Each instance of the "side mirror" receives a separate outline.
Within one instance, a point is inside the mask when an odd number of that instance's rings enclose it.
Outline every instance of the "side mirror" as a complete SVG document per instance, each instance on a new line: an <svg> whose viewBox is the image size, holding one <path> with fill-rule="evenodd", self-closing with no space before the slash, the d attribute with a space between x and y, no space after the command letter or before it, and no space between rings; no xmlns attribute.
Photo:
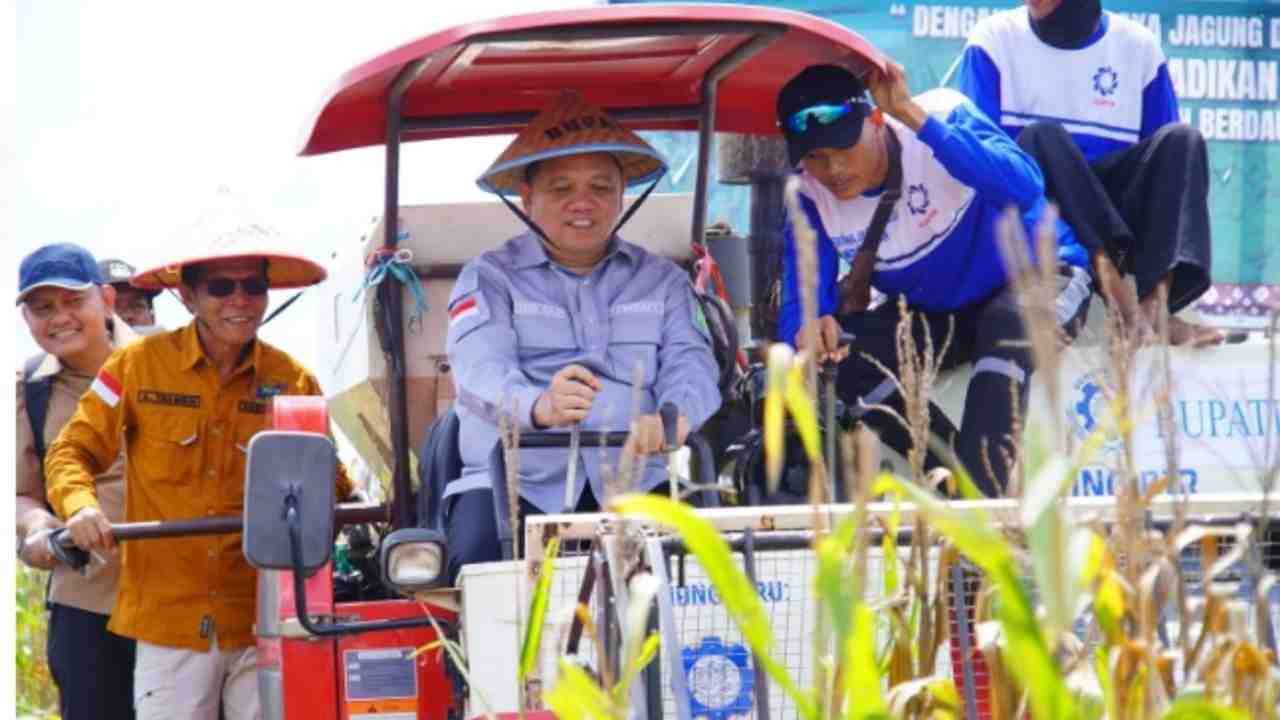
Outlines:
<svg viewBox="0 0 1280 720"><path fill-rule="evenodd" d="M337 458L333 443L323 434L292 431L263 431L254 436L248 445L246 469L244 520L242 542L243 553L250 564L259 569L314 571L328 562L332 552Z"/></svg>
<svg viewBox="0 0 1280 720"><path fill-rule="evenodd" d="M331 637L355 633L429 626L434 620L429 616L376 621L327 623L308 615L304 575L323 566L330 558L334 536L335 494L337 458L334 446L326 435L299 431L263 431L254 436L248 445L242 549L248 562L259 569L291 570L296 618L304 630L314 636ZM429 543L396 541L397 532L389 535L381 558L384 572L405 582L405 588L416 589L426 578L435 581L444 574L444 539L435 533Z"/></svg>
<svg viewBox="0 0 1280 720"><path fill-rule="evenodd" d="M417 528L404 528L392 532L383 539L379 555L381 573L384 585L393 591L404 594L426 590L441 586L447 579L447 557L445 537L439 531Z"/></svg>

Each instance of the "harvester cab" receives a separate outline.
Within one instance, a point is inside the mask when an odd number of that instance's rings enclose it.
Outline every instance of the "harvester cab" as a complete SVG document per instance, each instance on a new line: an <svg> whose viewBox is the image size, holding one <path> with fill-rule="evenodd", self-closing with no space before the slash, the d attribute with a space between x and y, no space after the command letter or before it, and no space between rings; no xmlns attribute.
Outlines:
<svg viewBox="0 0 1280 720"><path fill-rule="evenodd" d="M626 5L515 16L450 28L388 51L344 74L305 127L302 156L373 146L385 147L385 203L365 247L365 262L332 275L332 315L322 318L319 336L334 348L320 359L329 399L275 398L272 429L250 443L243 516L172 525L117 526L118 540L144 539L178 533L243 533L243 553L259 570L257 611L259 685L264 718L417 720L472 717L484 711L515 712L552 688L556 652L545 653L519 688L516 663L522 607L549 541L580 544L558 558L551 616L565 613L566 655L587 657L594 672L616 676L632 568L618 565L614 549L626 539L607 515L551 515L529 520L524 539L505 537L507 561L466 568L457 588L443 587L449 552L439 531L439 490L455 473L460 437L448 411L454 395L444 343L449 290L463 263L524 229L496 202L401 206L400 173L403 143L516 133L555 95L570 88L630 129L697 132L696 178L692 194L654 195L628 225L627 239L693 268L706 269L716 253L705 228L714 133L733 133L745 168L728 168L727 175L754 184L761 238L781 220L780 172L751 170L755 156L777 155L773 99L786 80L813 63L838 63L862 73L885 67L881 53L849 29L802 13L731 5ZM650 532L639 542L646 566L662 582L649 623L662 631L663 647L628 696L637 716L763 717L790 711L730 623L706 573L673 538ZM787 662L812 660L812 508L711 508L698 511L726 535L788 644ZM728 251L752 256L748 298L711 297L704 309L714 328L723 389L754 397L742 371L741 339L768 337L768 262L781 239ZM327 435L331 416L374 476L388 478L385 504L334 505L335 450ZM737 433L704 430L692 437L683 475L714 506L721 496L717 470ZM334 579L352 575L352 544L334 554L334 536L344 531L362 546L357 564L366 581L355 592L338 592ZM954 645L950 660L957 685L973 680L973 647ZM972 607L951 609L952 636L971 641ZM522 442L569 448L564 433L524 433ZM621 443L615 433L576 439L583 447ZM1205 512L1228 514L1247 503L1226 497ZM1105 498L1079 511L1078 517L1107 518ZM869 509L885 526L898 510L886 504ZM1009 518L1017 515L1013 504L996 505ZM1093 406L1074 406L1084 418Z"/></svg>

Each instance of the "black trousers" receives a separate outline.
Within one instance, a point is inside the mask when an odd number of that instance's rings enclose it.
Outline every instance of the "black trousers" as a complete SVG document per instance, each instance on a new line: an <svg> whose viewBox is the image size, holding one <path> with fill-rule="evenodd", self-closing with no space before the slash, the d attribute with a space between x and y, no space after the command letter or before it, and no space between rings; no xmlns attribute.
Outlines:
<svg viewBox="0 0 1280 720"><path fill-rule="evenodd" d="M973 362L960 428L956 427L935 403L930 406L930 436L946 447L951 446L979 489L989 497L1000 497L1008 487L1012 459L1019 443L1012 438L1015 417L1025 418L1028 396L1028 382L1034 366L1026 328L1014 290L1008 286L990 298L956 312L942 313L912 309L912 340L918 354L929 340L937 354L950 334L947 352L939 358L943 370ZM850 355L841 365L837 380L838 393L851 407L885 405L906 419L904 400L895 383L868 356L898 376L901 365L896 338L900 315L895 297L875 309L839 318L845 330L856 336ZM1069 337L1075 337L1087 313L1092 283L1086 271L1064 267L1060 269L1057 308L1045 310ZM907 430L890 414L881 409L863 409L860 418L881 440L904 456L913 444ZM925 461L928 469L946 465L946 459L930 448Z"/></svg>
<svg viewBox="0 0 1280 720"><path fill-rule="evenodd" d="M1139 298L1145 299L1164 275L1171 274L1168 308L1175 313L1207 291L1211 281L1211 236L1208 207L1208 162L1205 141L1196 129L1181 123L1167 124L1147 139L1089 163L1065 129L1056 123L1038 122L1025 127L1016 142L1038 162L1044 175L1047 196L1059 205L1062 217L1071 225L1077 238L1089 251L1105 250L1122 273L1133 274Z"/></svg>
<svg viewBox="0 0 1280 720"><path fill-rule="evenodd" d="M447 499L444 511L444 521L448 554L447 562L450 582L454 584L463 564L494 562L502 559L494 510L492 490L479 489L461 493ZM518 546L524 542L524 518L531 515L545 514L540 508L520 497L520 523L516 540ZM574 512L583 513L597 512L601 509L589 484L580 497ZM668 495L669 483L663 483L651 489L651 493Z"/></svg>
<svg viewBox="0 0 1280 720"><path fill-rule="evenodd" d="M133 681L135 658L135 641L107 631L108 616L58 604L50 604L47 653L50 668L60 693L60 710L63 720L130 720L134 719L133 700Z"/></svg>
<svg viewBox="0 0 1280 720"><path fill-rule="evenodd" d="M448 552L448 571L451 584L455 581L463 565L474 563L493 562L502 559L494 508L493 492L488 489L478 489L461 493L447 499L444 511L444 520ZM600 510L589 484L580 497L574 512L594 512ZM544 513L540 508L520 497L520 529L515 542L520 543L523 539L524 517Z"/></svg>

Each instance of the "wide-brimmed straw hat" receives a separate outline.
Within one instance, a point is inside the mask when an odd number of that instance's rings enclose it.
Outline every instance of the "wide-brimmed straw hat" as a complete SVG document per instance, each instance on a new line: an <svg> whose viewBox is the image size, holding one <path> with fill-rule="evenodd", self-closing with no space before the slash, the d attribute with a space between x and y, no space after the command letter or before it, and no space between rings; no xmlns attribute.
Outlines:
<svg viewBox="0 0 1280 720"><path fill-rule="evenodd" d="M587 153L602 152L614 155L621 165L624 182L628 187L657 179L666 171L666 162L658 152L634 132L623 127L606 115L603 110L587 102L576 92L566 91L535 117L501 154L494 163L476 182L483 190L502 195L516 194L524 182L526 169L530 164L558 157Z"/></svg>
<svg viewBox="0 0 1280 720"><path fill-rule="evenodd" d="M174 246L192 248L187 254L174 261L138 273L131 278L133 286L143 289L164 289L180 287L182 267L217 261L248 259L267 260L267 278L270 289L282 289L306 287L323 281L327 275L325 269L316 262L287 251L285 241L281 235L227 195L221 195L217 204L192 225L183 229L173 241Z"/></svg>

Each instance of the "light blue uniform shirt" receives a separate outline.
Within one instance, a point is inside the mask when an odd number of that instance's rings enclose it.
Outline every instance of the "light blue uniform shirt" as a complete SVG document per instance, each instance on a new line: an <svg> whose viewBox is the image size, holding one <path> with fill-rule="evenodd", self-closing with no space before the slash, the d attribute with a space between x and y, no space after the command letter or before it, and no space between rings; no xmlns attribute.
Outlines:
<svg viewBox="0 0 1280 720"><path fill-rule="evenodd" d="M445 496L490 486L488 457L498 441L498 410L512 412L524 432L532 429L531 414L534 403L558 371L573 363L590 369L602 386L581 429L597 431L628 431L633 412L652 414L665 402L674 402L695 430L720 407L717 364L688 276L674 263L615 237L605 258L587 275L577 275L550 260L537 236L527 232L465 264L449 300L450 322L447 347L458 398L463 476L448 485ZM569 452L564 449L523 449L520 458L520 493L545 512L561 511ZM578 453L577 499L588 482L597 500L603 500L606 473L614 473L620 451L583 446ZM639 490L647 490L666 481L664 458L649 457ZM638 392L633 384L638 367L642 378Z"/></svg>

